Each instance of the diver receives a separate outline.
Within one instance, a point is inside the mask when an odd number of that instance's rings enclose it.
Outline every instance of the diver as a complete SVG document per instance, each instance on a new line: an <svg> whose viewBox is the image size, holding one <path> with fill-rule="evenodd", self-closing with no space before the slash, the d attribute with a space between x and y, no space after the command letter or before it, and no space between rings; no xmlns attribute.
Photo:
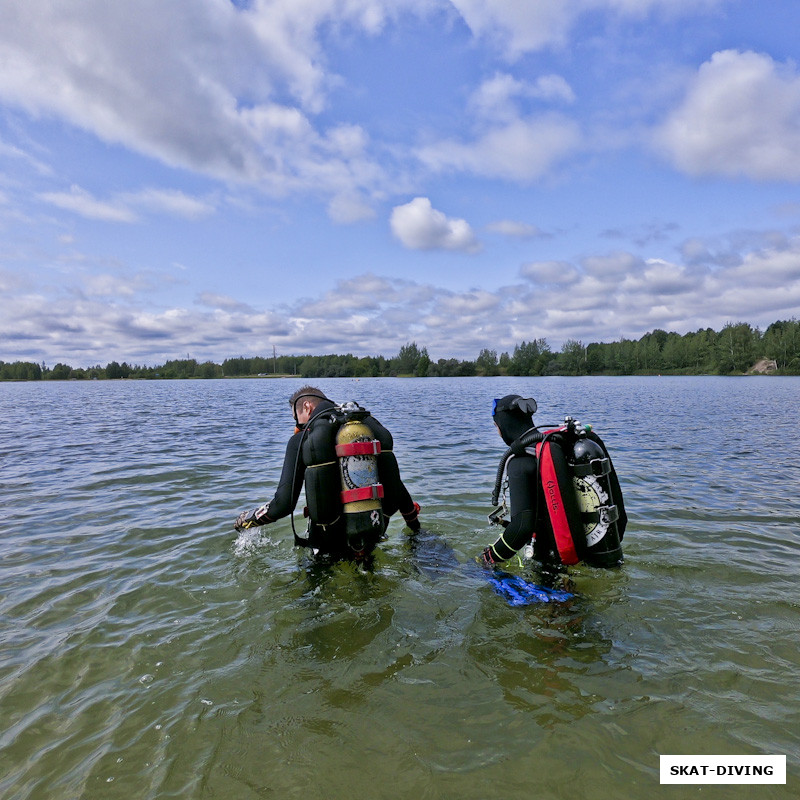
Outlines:
<svg viewBox="0 0 800 800"><path fill-rule="evenodd" d="M492 412L494 423L508 448L501 461L498 472L493 503L497 504L502 485L506 485L510 501L510 520L505 519L506 509L504 492L503 504L490 515L490 522L503 526L503 531L493 544L485 548L478 560L491 567L509 559L522 549L548 569L583 561L593 566L616 567L622 560L621 542L627 521L620 485L604 443L592 430L567 416L565 425L543 432L532 422L537 406L535 400L512 394L494 401Z"/></svg>
<svg viewBox="0 0 800 800"><path fill-rule="evenodd" d="M308 522L305 538L294 533L295 545L311 548L314 554L364 561L384 535L390 517L399 510L410 530L419 531L419 505L414 502L401 479L398 464L393 452L393 437L369 412L354 403L335 405L318 387L306 386L294 392L289 401L296 425L295 432L288 442L281 474L273 499L258 508L241 513L233 526L238 531L271 523L292 514L304 483L307 507L303 510Z"/></svg>

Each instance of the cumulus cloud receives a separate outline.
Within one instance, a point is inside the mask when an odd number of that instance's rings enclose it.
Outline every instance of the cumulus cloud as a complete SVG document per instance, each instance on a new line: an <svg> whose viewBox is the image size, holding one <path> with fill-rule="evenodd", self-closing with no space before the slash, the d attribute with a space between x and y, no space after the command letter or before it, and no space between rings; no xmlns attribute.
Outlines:
<svg viewBox="0 0 800 800"><path fill-rule="evenodd" d="M569 30L581 11L581 3L566 4L558 0L546 0L534 4L516 2L512 0L452 0L467 24L476 35L494 39L503 46L510 57L514 58L527 51L540 49L547 45L563 43Z"/></svg>
<svg viewBox="0 0 800 800"><path fill-rule="evenodd" d="M440 0L320 0L301 4L288 0L255 0L246 4L199 0L189 5L177 1L143 0L135 4L86 0L78 5L31 0L7 8L0 32L0 98L36 116L55 116L108 142L120 144L140 154L217 179L251 184L273 193L314 192L333 198L328 210L337 221L352 221L368 215L371 198L386 191L393 179L370 153L370 139L358 124L343 122L326 127L319 121L337 79L331 74L320 40L320 29L354 31L371 35L381 31L387 20L403 13L424 13L453 6ZM573 91L561 77L548 74L528 83L500 74L482 87L474 101L495 118L496 129L480 134L473 142L456 143L454 158L448 158L449 141L422 152L423 161L434 169L451 168L499 177L536 178L575 145L576 128L566 120L504 118L500 107L522 97L570 103ZM509 26L527 32L515 40L519 49L553 38L574 15L556 1L523 6L517 3L467 0L455 6L477 33Z"/></svg>
<svg viewBox="0 0 800 800"><path fill-rule="evenodd" d="M437 171L460 171L492 178L498 178L525 183L541 178L568 155L578 148L582 138L577 123L558 114L548 114L532 119L517 119L485 131L472 141L464 142L453 140L447 140L419 148L417 154L420 160L431 169Z"/></svg>
<svg viewBox="0 0 800 800"><path fill-rule="evenodd" d="M468 102L473 113L488 119L509 119L517 116L517 101L528 99L567 103L573 103L576 98L572 89L564 78L554 74L542 76L533 82L523 81L505 73L496 73L493 77L483 82L473 94Z"/></svg>
<svg viewBox="0 0 800 800"><path fill-rule="evenodd" d="M322 0L301 4L284 0L256 0L240 6L217 0L197 0L190 5L174 0L142 0L134 4L86 0L80 4L30 0L5 9L0 34L0 98L37 116L56 116L109 142L119 144L173 166L186 168L219 179L249 183L275 193L299 190L335 194L371 191L383 173L366 152L367 139L356 125L335 125L329 130L315 128L311 118L324 109L331 80L318 38L319 27L329 23L375 34L402 3L388 7L378 0Z"/></svg>
<svg viewBox="0 0 800 800"><path fill-rule="evenodd" d="M254 309L249 305L226 295L212 292L201 292L198 296L196 302L200 305L216 310L244 313L249 315L253 313Z"/></svg>
<svg viewBox="0 0 800 800"><path fill-rule="evenodd" d="M254 186L275 196L306 192L322 196L334 221L351 222L372 216L372 204L397 190L398 176L390 173L382 143L373 144L363 125L329 116L332 92L343 85L333 72L323 45L327 37L377 34L402 15L459 14L475 36L488 37L514 55L562 41L580 15L601 11L630 17L658 9L696 9L699 0L541 0L528 4L510 0L387 0L251 0L241 4L226 0L141 0L137 3L88 0L78 3L28 0L5 7L0 34L0 99L36 118L58 118L97 137L174 167L184 168L214 179ZM391 142L393 153L406 163L416 155L428 168L526 182L540 178L581 145L581 132L573 120L553 114L531 115L517 106L527 102L569 104L575 100L571 86L558 74L545 74L527 82L500 72L478 88L470 107L483 124L462 140L434 141L414 154ZM93 213L128 218L136 212L95 207ZM201 216L206 210L183 204L184 214Z"/></svg>
<svg viewBox="0 0 800 800"><path fill-rule="evenodd" d="M744 176L758 180L798 180L800 176L800 77L794 64L781 65L764 54L727 50L713 54L711 59L702 65L690 84L683 102L655 132L654 143L678 168L691 175Z"/></svg>
<svg viewBox="0 0 800 800"><path fill-rule="evenodd" d="M331 290L268 311L227 296L203 291L193 303L155 308L146 298L156 277L132 276L128 288L115 285L112 278L99 276L66 288L32 281L5 287L15 295L0 321L5 360L58 360L78 367L120 359L158 364L180 352L219 362L237 353L266 354L275 346L283 353L351 352L358 355L393 355L408 340L415 340L435 358L474 358L485 346L501 352L524 340L544 338L556 349L568 338L589 342L636 338L657 327L682 333L709 326L719 329L734 318L762 326L797 315L800 299L800 240L799 236L780 249L763 247L741 253L739 264L708 266L639 257L624 251L570 262L533 262L522 267L520 281L491 290L476 288L456 291L433 284L368 273L339 281Z"/></svg>
<svg viewBox="0 0 800 800"><path fill-rule="evenodd" d="M474 119L474 136L462 140L448 139L431 142L418 148L416 154L420 161L433 171L455 171L525 183L539 179L580 146L582 138L578 124L561 113L546 111L533 115L523 109L521 101L533 99L551 102L570 103L575 99L571 88L564 79L556 75L541 76L535 81L523 81L504 73L498 73L482 83L469 99L468 108Z"/></svg>
<svg viewBox="0 0 800 800"><path fill-rule="evenodd" d="M465 220L447 217L444 213L433 208L430 199L423 197L416 197L407 204L398 206L393 209L390 220L392 232L403 245L411 249L425 250L440 249L468 252L476 252L480 246L470 226Z"/></svg>
<svg viewBox="0 0 800 800"><path fill-rule="evenodd" d="M563 261L541 261L526 264L521 267L520 272L521 276L536 284L558 286L571 284L579 279L580 273L573 264Z"/></svg>
<svg viewBox="0 0 800 800"><path fill-rule="evenodd" d="M488 38L495 41L509 59L515 59L524 53L565 44L568 34L578 19L587 13L603 10L630 17L642 17L654 11L675 14L687 10L696 11L703 7L713 7L722 0L570 0L538 0L534 3L524 3L517 0L451 0L474 35Z"/></svg>

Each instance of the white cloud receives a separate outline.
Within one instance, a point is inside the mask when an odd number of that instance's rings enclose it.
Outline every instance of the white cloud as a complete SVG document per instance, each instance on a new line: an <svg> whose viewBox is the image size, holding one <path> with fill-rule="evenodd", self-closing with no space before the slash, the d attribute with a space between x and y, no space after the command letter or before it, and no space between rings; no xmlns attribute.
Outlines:
<svg viewBox="0 0 800 800"><path fill-rule="evenodd" d="M568 103L574 102L575 96L572 89L563 77L553 74L541 76L534 82L523 81L505 73L496 73L493 77L484 81L472 95L469 102L470 108L479 116L491 120L515 118L518 114L516 102L520 99L532 99Z"/></svg>
<svg viewBox="0 0 800 800"><path fill-rule="evenodd" d="M517 0L453 0L453 3L475 35L496 39L506 50L509 56L513 58L527 51L540 49L548 45L563 43L568 31L581 10L581 3L568 4L558 0L542 0L536 3L522 3Z"/></svg>
<svg viewBox="0 0 800 800"><path fill-rule="evenodd" d="M567 285L573 283L579 279L580 273L574 265L568 262L560 261L546 261L542 262L534 262L523 265L520 270L521 275L536 284L547 285Z"/></svg>
<svg viewBox="0 0 800 800"><path fill-rule="evenodd" d="M487 228L490 232L516 238L531 238L543 235L541 230L537 226L527 223L510 220L501 220L488 224Z"/></svg>
<svg viewBox="0 0 800 800"><path fill-rule="evenodd" d="M577 123L560 115L550 114L532 119L517 119L485 132L473 141L467 143L448 140L421 148L418 152L419 159L430 168L437 171L461 171L492 178L498 178L525 183L541 178L568 155L576 150L582 141Z"/></svg>
<svg viewBox="0 0 800 800"><path fill-rule="evenodd" d="M156 189L152 188L133 193L123 193L107 201L99 200L81 187L73 185L68 192L45 192L38 195L41 200L84 217L103 221L132 223L139 220L139 215L132 209L135 207L153 213L160 213L191 219L198 219L212 214L215 210L213 205L206 200L195 198L177 190Z"/></svg>
<svg viewBox="0 0 800 800"><path fill-rule="evenodd" d="M125 204L106 202L98 200L85 190L80 187L73 185L69 192L51 192L43 193L39 196L44 201L63 209L71 211L87 218L115 222L135 222L138 218Z"/></svg>
<svg viewBox="0 0 800 800"><path fill-rule="evenodd" d="M583 261L583 265L588 275L611 279L616 279L634 273L642 268L643 262L641 258L627 252L621 251L606 255L597 255L586 257Z"/></svg>
<svg viewBox="0 0 800 800"><path fill-rule="evenodd" d="M196 298L198 304L212 309L235 313L237 312L249 315L254 313L253 306L222 294L210 292L203 292Z"/></svg>
<svg viewBox="0 0 800 800"><path fill-rule="evenodd" d="M375 212L371 205L360 196L353 193L340 193L333 196L329 202L327 208L329 217L336 222L345 224L352 223L371 218L375 216Z"/></svg>
<svg viewBox="0 0 800 800"><path fill-rule="evenodd" d="M52 174L52 170L49 166L18 147L6 143L0 138L0 156L19 160L28 163L38 174L46 176Z"/></svg>
<svg viewBox="0 0 800 800"><path fill-rule="evenodd" d="M690 85L683 102L654 134L655 144L682 170L692 175L744 176L758 180L800 180L800 77L794 64L780 65L764 54L727 50L714 54L710 60L702 65Z"/></svg>
<svg viewBox="0 0 800 800"><path fill-rule="evenodd" d="M136 193L122 195L121 197L131 204L149 211L163 213L192 220L202 218L213 214L215 210L214 205L209 201L190 196L181 191L149 188Z"/></svg>
<svg viewBox="0 0 800 800"><path fill-rule="evenodd" d="M480 246L470 226L465 220L447 217L444 213L433 208L428 198L418 197L408 203L394 208L391 215L390 223L393 234L408 248L421 250L442 249L476 253Z"/></svg>
<svg viewBox="0 0 800 800"><path fill-rule="evenodd" d="M330 23L372 33L379 31L388 12L379 0L316 0L300 3L283 0L254 0L243 9L221 0L140 0L136 3L85 0L79 4L29 0L5 8L0 33L0 99L37 116L56 116L109 142L117 143L172 166L183 167L219 179L252 183L277 194L294 189L338 194L373 188L373 182L383 180L381 171L366 153L367 139L356 125L334 126L330 133L316 130L310 119L324 108L331 78L317 36L320 26ZM334 162L340 169L327 169Z"/></svg>
<svg viewBox="0 0 800 800"><path fill-rule="evenodd" d="M225 0L140 0L136 2L26 0L6 5L0 32L0 100L37 118L58 118L99 138L168 164L220 180L253 186L279 197L293 192L321 195L333 220L347 222L371 216L371 204L399 190L399 175L390 173L390 157L407 164L405 144L372 142L361 124L324 115L342 82L333 72L323 43L333 37L373 36L404 15L460 14L476 36L494 37L515 54L562 41L576 19L587 12L636 15L656 9L696 9L698 0L595 0L519 2L515 0L259 0L238 4ZM501 73L483 84L473 101L484 125L463 141L434 141L417 155L432 170L453 170L528 183L541 177L581 145L581 133L573 120L551 115L533 117L514 107L525 101L572 103L575 93L562 76L548 72L526 82ZM184 205L185 214L203 214L202 208Z"/></svg>
<svg viewBox="0 0 800 800"><path fill-rule="evenodd" d="M432 358L475 358L483 347L509 351L522 340L545 338L556 349L569 337L588 342L636 338L656 327L683 333L710 326L718 330L733 318L764 326L796 315L800 302L800 238L793 239L785 249L762 248L743 253L739 265L711 268L619 253L572 262L540 262L523 267L523 282L496 288L455 291L424 283L367 273L339 281L333 289L278 309L261 310L256 305L212 292L201 293L193 304L156 308L146 302L141 290L151 293L156 276L131 276L129 288L116 286L112 277L83 280L84 291L57 288L50 282L8 282L0 333L4 346L3 360L63 361L76 367L122 359L156 364L186 351L199 360L221 360L240 353L268 354L274 344L283 353L351 352L357 355L393 355L411 338L427 348Z"/></svg>
<svg viewBox="0 0 800 800"><path fill-rule="evenodd" d="M546 47L565 45L568 34L577 20L584 14L599 11L613 12L624 16L643 17L652 12L661 12L674 15L686 11L695 12L704 7L713 7L724 0L569 0L537 0L533 2L521 2L517 0L452 0L453 4L476 36L486 37L497 42L509 59L514 59L527 52L539 50Z"/></svg>

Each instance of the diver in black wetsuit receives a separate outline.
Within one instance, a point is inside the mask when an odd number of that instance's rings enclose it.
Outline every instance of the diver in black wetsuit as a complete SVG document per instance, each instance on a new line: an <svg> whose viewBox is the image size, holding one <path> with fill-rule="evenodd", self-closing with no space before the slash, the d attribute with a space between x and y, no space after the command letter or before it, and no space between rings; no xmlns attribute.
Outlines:
<svg viewBox="0 0 800 800"><path fill-rule="evenodd" d="M335 451L335 438L342 421L336 406L317 387L307 386L295 392L289 401L296 424L295 432L288 442L280 479L273 499L257 509L240 514L234 525L237 531L271 523L289 515L293 512L304 482L308 507L306 511L309 521L306 539L295 534L295 544L312 548L314 552L338 557L362 559L368 555L382 537L389 519L396 511L400 511L408 527L414 531L419 530L419 505L414 502L400 477L399 468L392 450L392 435L373 417L365 412L362 421L369 428L372 438L380 442L380 452L377 456L377 472L383 493L379 511L361 530L353 531L353 521L345 519L341 497L342 490Z"/></svg>
<svg viewBox="0 0 800 800"><path fill-rule="evenodd" d="M511 509L511 518L494 544L485 548L481 559L488 565L493 565L511 558L516 552L533 540L535 557L542 562L559 561L553 554L554 543L545 530L534 538L537 526L537 460L533 448L509 459L506 470ZM536 406L530 407L529 402L518 395L508 395L494 402L493 421L505 443L509 445L525 433L536 428L531 418Z"/></svg>
<svg viewBox="0 0 800 800"><path fill-rule="evenodd" d="M492 545L485 548L479 559L487 566L493 566L510 558L519 550L527 545L533 545L533 557L547 567L553 567L562 563L544 496L535 445L521 447L518 441L523 435L538 432L532 418L536 408L536 401L512 394L494 401L493 420L505 443L510 446L516 442L515 452L506 462L506 473L510 498L511 521L499 520L505 529ZM613 520L619 536L618 545L625 531L627 517L618 480L605 447L595 433L586 433L598 445L608 461L609 471L607 478L610 491L616 503L614 510L617 515ZM617 562L607 560L598 562L591 552L585 551L582 555L588 562L607 567ZM535 438L526 436L524 441Z"/></svg>

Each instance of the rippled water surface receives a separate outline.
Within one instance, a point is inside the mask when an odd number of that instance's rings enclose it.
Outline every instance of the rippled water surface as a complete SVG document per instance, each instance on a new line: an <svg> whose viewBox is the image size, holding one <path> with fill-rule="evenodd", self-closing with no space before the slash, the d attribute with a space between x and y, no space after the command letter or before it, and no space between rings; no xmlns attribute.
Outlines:
<svg viewBox="0 0 800 800"><path fill-rule="evenodd" d="M293 426L286 401L299 380L0 384L0 797L7 798L443 798L647 798L661 790L675 797L752 797L748 787L659 787L659 754L787 754L787 784L758 787L758 797L787 798L800 795L800 599L797 588L800 518L797 416L800 380L773 378L522 379L330 380L319 382L334 400L358 399L393 431L404 481L422 506L426 533L414 542L394 519L371 572L347 564L319 567L293 546L290 520L237 535L231 527L237 513L270 498ZM538 398L538 421L557 423L568 413L593 424L612 452L630 515L623 567L617 571L570 568L577 596L567 603L511 607L491 590L472 559L496 534L485 522L502 443L490 423L491 399L515 391ZM535 577L530 566L512 569Z"/></svg>

